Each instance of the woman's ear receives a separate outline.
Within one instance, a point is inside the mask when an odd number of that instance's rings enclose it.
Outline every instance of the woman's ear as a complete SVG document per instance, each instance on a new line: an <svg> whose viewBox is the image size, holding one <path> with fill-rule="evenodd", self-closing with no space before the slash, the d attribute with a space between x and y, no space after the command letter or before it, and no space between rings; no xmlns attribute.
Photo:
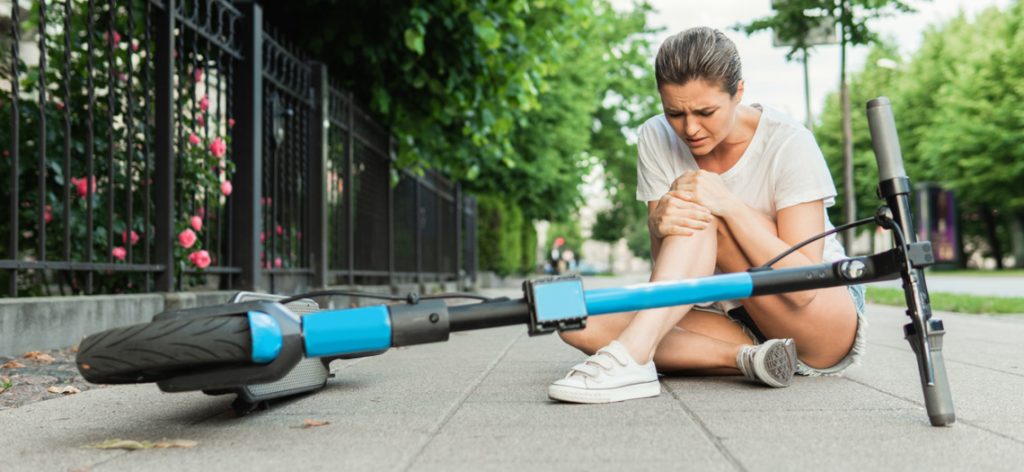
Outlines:
<svg viewBox="0 0 1024 472"><path fill-rule="evenodd" d="M738 104L741 102L744 90L744 85L745 83L743 79L740 79L738 82L736 92L733 98L736 104Z"/></svg>

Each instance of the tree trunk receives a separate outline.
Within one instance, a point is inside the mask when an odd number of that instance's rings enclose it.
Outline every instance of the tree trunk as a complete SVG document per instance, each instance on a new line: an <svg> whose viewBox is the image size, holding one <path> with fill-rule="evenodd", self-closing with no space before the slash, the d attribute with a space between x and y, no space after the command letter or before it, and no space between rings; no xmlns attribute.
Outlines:
<svg viewBox="0 0 1024 472"><path fill-rule="evenodd" d="M618 241L614 243L610 243L609 246L608 260L607 263L608 264L607 271L609 273L615 273L615 249L617 245Z"/></svg>
<svg viewBox="0 0 1024 472"><path fill-rule="evenodd" d="M856 202L854 192L853 165L853 142L849 91L846 76L847 24L846 18L850 13L847 8L847 2L843 0L841 4L840 17L840 47L840 87L842 115L843 155L843 183L844 193L845 223L856 221ZM843 240L847 256L852 256L853 242L856 234L855 229L852 228L844 232Z"/></svg>
<svg viewBox="0 0 1024 472"><path fill-rule="evenodd" d="M995 213L991 208L984 206L981 212L986 230L986 234L994 259L995 257L997 269L1002 270L1004 267L1002 259L1003 255L1001 246L997 232L997 223Z"/></svg>
<svg viewBox="0 0 1024 472"><path fill-rule="evenodd" d="M1011 213L1010 218L1010 224L1011 248L1014 258L1014 268L1024 268L1024 211L1016 211Z"/></svg>
<svg viewBox="0 0 1024 472"><path fill-rule="evenodd" d="M956 234L956 242L959 256L957 265L961 269L967 269L968 263L968 255L965 249L964 238L964 234L965 230L963 213L958 209L956 212L957 229Z"/></svg>

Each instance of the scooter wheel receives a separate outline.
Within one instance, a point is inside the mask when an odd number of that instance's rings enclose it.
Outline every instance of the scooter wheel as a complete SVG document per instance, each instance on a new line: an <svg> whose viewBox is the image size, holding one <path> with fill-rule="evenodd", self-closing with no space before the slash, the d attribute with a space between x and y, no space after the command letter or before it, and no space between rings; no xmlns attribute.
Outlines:
<svg viewBox="0 0 1024 472"><path fill-rule="evenodd" d="M225 316L185 319L170 319L112 329L88 336L80 344L76 362L79 371L88 382L108 384L152 382L171 377L180 372L218 365L242 364L251 362L252 343L249 321L245 316Z"/></svg>

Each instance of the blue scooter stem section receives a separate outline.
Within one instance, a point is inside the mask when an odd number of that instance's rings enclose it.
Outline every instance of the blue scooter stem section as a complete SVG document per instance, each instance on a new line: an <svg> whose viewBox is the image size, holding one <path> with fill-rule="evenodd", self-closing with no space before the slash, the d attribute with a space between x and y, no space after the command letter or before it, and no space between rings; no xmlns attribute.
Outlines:
<svg viewBox="0 0 1024 472"><path fill-rule="evenodd" d="M753 289L753 282L749 273L732 273L686 280L646 283L614 288L586 290L584 294L588 315L597 315L641 310L646 309L726 300L751 296Z"/></svg>
<svg viewBox="0 0 1024 472"><path fill-rule="evenodd" d="M252 347L251 358L254 363L261 364L266 364L276 359L279 354L283 344L283 336L278 322L270 315L262 312L254 311L249 311L247 314L250 325L250 330L252 342Z"/></svg>
<svg viewBox="0 0 1024 472"><path fill-rule="evenodd" d="M326 311L309 314L302 317L302 329L304 340L306 357L323 357L383 350L391 346L392 332L389 310L385 305L377 305L352 309Z"/></svg>

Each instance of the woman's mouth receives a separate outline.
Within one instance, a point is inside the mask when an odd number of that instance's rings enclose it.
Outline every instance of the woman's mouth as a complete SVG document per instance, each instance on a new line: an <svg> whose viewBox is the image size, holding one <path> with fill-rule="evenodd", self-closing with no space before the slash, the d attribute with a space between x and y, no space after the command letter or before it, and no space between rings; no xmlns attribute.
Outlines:
<svg viewBox="0 0 1024 472"><path fill-rule="evenodd" d="M707 137L703 137L701 138L693 139L689 138L685 138L688 145L693 146L697 146L704 143L703 142L707 139Z"/></svg>

